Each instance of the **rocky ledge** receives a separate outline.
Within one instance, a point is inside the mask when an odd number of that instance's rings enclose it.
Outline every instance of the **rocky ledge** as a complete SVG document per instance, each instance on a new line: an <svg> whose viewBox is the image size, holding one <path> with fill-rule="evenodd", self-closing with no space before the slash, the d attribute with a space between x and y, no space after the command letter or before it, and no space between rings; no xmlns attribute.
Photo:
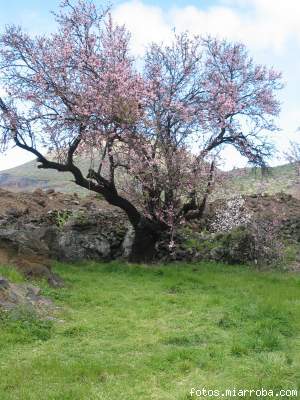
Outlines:
<svg viewBox="0 0 300 400"><path fill-rule="evenodd" d="M42 313L50 309L55 308L51 300L41 296L41 290L37 287L30 284L17 284L11 283L6 279L0 276L0 309L8 311L20 306L29 309L33 309L39 313Z"/></svg>
<svg viewBox="0 0 300 400"><path fill-rule="evenodd" d="M51 285L58 286L62 284L61 280L51 272L51 260L71 261L96 260L110 260L121 256L126 250L123 243L128 229L128 223L125 215L118 210L107 207L105 203L95 196L83 198L79 198L77 194L69 195L58 193L53 190L44 191L39 189L32 193L13 193L0 189L0 264L13 264L28 277L46 278Z"/></svg>
<svg viewBox="0 0 300 400"><path fill-rule="evenodd" d="M98 197L94 195L80 199L77 194L69 195L58 193L53 190L37 190L32 193L13 193L0 189L0 264L14 265L28 277L45 278L52 286L60 286L64 283L51 270L51 260L74 262L89 260L102 260L107 261L127 256L132 242L133 232L124 213L115 208L110 207ZM245 230L217 232L209 232L213 222L218 215L223 220L227 211L238 207L227 204L225 199L210 204L204 219L182 227L181 231L177 232L175 248L170 249L168 239L157 244L156 261L198 260L203 259L240 263L257 262L257 248L262 246L255 232ZM300 261L300 201L287 194L279 194L275 196L250 196L243 198L240 207L241 215L251 215L253 219L262 221L266 224L275 220L279 231L284 240L294 245L297 258ZM239 222L241 217L237 214L233 217Z"/></svg>

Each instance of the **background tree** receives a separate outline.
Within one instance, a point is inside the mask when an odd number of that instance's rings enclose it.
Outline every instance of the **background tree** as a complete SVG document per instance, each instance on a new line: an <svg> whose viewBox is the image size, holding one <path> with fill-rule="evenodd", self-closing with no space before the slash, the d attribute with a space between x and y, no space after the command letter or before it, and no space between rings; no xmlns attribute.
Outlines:
<svg viewBox="0 0 300 400"><path fill-rule="evenodd" d="M93 2L81 0L76 2L65 0L56 16L57 32L49 36L30 37L17 27L8 27L0 40L0 82L4 87L7 95L0 99L1 146L3 150L13 144L37 156L38 167L72 172L76 184L101 194L111 204L124 210L136 232L132 253L132 260L150 259L153 255L155 243L163 232L172 233L177 225L186 219L196 218L202 215L213 181L215 167L214 156L226 145L232 145L253 164L263 166L272 152L267 140L267 132L276 129L273 119L279 112L279 104L276 98L276 91L281 88L280 74L263 66L255 65L243 45L207 38L193 37L186 33L174 36L172 45L151 44L144 58L143 70L137 66L129 51L129 35L124 26L114 26L108 9L98 10ZM86 177L76 164L76 155L92 152L99 161L95 169L94 162ZM41 151L42 145L50 152L51 157Z"/></svg>
<svg viewBox="0 0 300 400"><path fill-rule="evenodd" d="M300 178L300 143L295 141L290 141L290 144L288 149L284 154L284 155L286 159L290 164L294 165L296 174L298 181Z"/></svg>

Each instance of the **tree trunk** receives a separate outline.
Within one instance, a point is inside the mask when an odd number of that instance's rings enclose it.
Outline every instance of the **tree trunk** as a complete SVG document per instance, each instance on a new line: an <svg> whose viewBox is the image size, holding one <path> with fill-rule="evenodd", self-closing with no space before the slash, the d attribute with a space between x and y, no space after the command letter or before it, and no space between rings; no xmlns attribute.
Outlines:
<svg viewBox="0 0 300 400"><path fill-rule="evenodd" d="M154 260L156 251L155 245L161 236L162 231L161 228L142 218L138 225L134 229L134 237L131 248L131 252L129 256L129 261L134 262L151 262Z"/></svg>

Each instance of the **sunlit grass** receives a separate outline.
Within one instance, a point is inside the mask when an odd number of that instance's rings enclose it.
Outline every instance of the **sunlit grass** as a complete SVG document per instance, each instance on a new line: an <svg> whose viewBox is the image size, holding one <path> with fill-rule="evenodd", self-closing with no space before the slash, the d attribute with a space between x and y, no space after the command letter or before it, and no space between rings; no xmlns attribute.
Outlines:
<svg viewBox="0 0 300 400"><path fill-rule="evenodd" d="M58 264L54 270L65 278L66 288L54 289L44 286L43 292L62 307L58 318L46 332L38 325L45 335L40 338L36 320L31 323L38 334L34 336L28 329L29 341L21 341L18 333L9 331L7 327L1 325L0 358L0 400L20 399L25 400L49 399L66 400L120 399L125 400L155 399L188 400L191 387L203 387L215 389L238 388L298 388L300 384L300 276L268 272L264 273L254 272L245 267L233 267L214 264L201 264L157 266L130 266L116 262L108 264L90 264L74 266Z"/></svg>
<svg viewBox="0 0 300 400"><path fill-rule="evenodd" d="M15 269L8 266L6 266L0 265L0 277L2 277L8 279L10 282L15 283L20 283L25 281L25 279L23 275Z"/></svg>

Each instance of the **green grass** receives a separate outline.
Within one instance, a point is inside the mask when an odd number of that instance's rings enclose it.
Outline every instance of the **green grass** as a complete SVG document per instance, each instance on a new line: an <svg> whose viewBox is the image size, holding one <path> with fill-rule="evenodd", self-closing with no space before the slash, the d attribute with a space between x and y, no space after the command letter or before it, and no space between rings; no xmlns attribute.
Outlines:
<svg viewBox="0 0 300 400"><path fill-rule="evenodd" d="M3 277L9 280L10 282L15 283L21 283L25 281L25 279L23 275L15 269L8 266L0 265L0 277Z"/></svg>
<svg viewBox="0 0 300 400"><path fill-rule="evenodd" d="M78 400L141 400L185 400L191 398L189 392L192 387L216 389L237 388L254 389L263 387L275 390L281 388L300 389L300 276L286 273L264 272L255 272L245 267L235 267L213 264L201 264L158 266L129 266L124 264L113 263L109 264L90 264L74 266L58 264L54 269L66 280L66 287L61 289L43 288L44 294L52 298L61 308L54 324L43 326L29 315L29 325L23 315L14 318L19 329L11 329L11 321L0 323L0 400L41 400ZM24 328L29 338L24 341Z"/></svg>
<svg viewBox="0 0 300 400"><path fill-rule="evenodd" d="M275 194L281 192L292 194L294 196L299 197L299 185L297 189L296 183L298 180L295 167L291 164L287 164L269 168L268 172L263 177L260 169L247 168L243 170L237 170L230 171L229 174L230 178L228 187L231 194L234 192L245 194L247 195L262 192L270 194Z"/></svg>
<svg viewBox="0 0 300 400"><path fill-rule="evenodd" d="M33 343L38 340L43 341L50 340L53 323L51 320L41 319L32 308L20 306L9 312L0 312L1 335L0 338L0 349L4 348L10 345Z"/></svg>

